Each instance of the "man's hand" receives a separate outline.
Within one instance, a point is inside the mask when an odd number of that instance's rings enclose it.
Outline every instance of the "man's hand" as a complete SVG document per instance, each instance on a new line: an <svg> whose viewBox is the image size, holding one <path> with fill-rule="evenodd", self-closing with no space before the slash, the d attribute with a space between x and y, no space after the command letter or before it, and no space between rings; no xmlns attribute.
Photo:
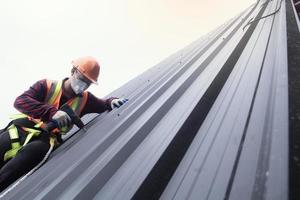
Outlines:
<svg viewBox="0 0 300 200"><path fill-rule="evenodd" d="M128 101L128 99L124 98L116 98L115 100L114 98L111 102L111 108L114 109L114 108L118 108L122 105Z"/></svg>
<svg viewBox="0 0 300 200"><path fill-rule="evenodd" d="M68 127L72 125L72 122L70 116L65 112L61 110L59 110L53 115L52 119L57 122L57 123L59 127L57 128Z"/></svg>

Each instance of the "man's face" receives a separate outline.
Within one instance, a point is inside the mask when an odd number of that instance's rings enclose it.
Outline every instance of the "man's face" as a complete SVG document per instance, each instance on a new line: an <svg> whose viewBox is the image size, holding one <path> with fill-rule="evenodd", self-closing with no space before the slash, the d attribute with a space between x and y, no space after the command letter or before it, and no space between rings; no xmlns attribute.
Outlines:
<svg viewBox="0 0 300 200"><path fill-rule="evenodd" d="M71 82L71 86L75 94L80 94L86 90L91 84L92 82L83 75L80 71L76 69L71 77L70 76Z"/></svg>
<svg viewBox="0 0 300 200"><path fill-rule="evenodd" d="M89 79L88 79L77 69L76 68L74 75L76 78L88 84L89 87L92 83Z"/></svg>

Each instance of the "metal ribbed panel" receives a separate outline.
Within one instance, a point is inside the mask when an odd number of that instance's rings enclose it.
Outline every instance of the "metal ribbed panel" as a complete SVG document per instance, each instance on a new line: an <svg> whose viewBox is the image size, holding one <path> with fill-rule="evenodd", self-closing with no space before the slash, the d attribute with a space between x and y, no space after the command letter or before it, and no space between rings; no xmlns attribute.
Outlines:
<svg viewBox="0 0 300 200"><path fill-rule="evenodd" d="M287 14L286 18L287 26L287 36L288 56L289 92L289 133L290 137L289 142L289 170L290 200L298 200L300 197L300 161L299 157L300 153L299 149L300 143L300 99L299 101L300 93L300 70L299 66L300 60L300 35L299 30L297 24L298 20L295 16L293 8L293 1L286 1L286 6Z"/></svg>
<svg viewBox="0 0 300 200"><path fill-rule="evenodd" d="M92 115L85 117L87 132L79 131L73 135L76 130L68 136L68 140L55 152L46 164L5 197L9 199L172 199L287 199L288 164L288 117L287 56L285 14L285 2L277 0L271 1L260 1L227 23L181 50L113 92L111 96L125 96L131 100L119 109L99 115ZM281 2L282 6L279 12L266 18L259 19L277 9Z"/></svg>

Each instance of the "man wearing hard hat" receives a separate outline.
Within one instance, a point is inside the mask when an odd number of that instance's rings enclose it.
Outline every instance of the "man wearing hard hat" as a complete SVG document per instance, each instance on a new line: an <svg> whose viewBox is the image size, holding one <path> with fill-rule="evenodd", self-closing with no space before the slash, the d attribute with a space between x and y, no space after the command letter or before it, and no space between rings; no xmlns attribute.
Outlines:
<svg viewBox="0 0 300 200"><path fill-rule="evenodd" d="M61 110L61 107L66 104L80 117L88 113L100 113L114 109L119 107L127 101L127 99L121 98L111 98L104 100L98 98L85 90L93 83L97 84L100 68L98 62L92 57L82 57L71 62L73 66L70 77L60 81L53 81L45 79L37 82L28 90L15 99L14 107L22 113L14 118L14 119L2 132L0 136L0 193L9 185L20 177L28 172L41 162L53 144L58 144L57 141L53 141L53 134L57 138L70 130L73 124L70 117L65 111ZM43 128L50 121L55 122L57 127L52 133L50 137L43 134Z"/></svg>

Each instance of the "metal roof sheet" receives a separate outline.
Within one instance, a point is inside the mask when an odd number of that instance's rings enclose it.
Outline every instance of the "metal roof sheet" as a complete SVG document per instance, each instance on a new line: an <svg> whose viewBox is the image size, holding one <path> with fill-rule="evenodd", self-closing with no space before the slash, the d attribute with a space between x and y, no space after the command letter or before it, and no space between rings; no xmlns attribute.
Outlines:
<svg viewBox="0 0 300 200"><path fill-rule="evenodd" d="M286 2L279 0L268 1L259 1L238 16L153 67L115 91L111 95L128 97L130 101L117 110L99 115L94 114L84 117L87 132L74 129L64 144L54 152L51 158L39 169L4 197L4 199L161 199L276 199L284 200L288 198L288 80L286 21Z"/></svg>

